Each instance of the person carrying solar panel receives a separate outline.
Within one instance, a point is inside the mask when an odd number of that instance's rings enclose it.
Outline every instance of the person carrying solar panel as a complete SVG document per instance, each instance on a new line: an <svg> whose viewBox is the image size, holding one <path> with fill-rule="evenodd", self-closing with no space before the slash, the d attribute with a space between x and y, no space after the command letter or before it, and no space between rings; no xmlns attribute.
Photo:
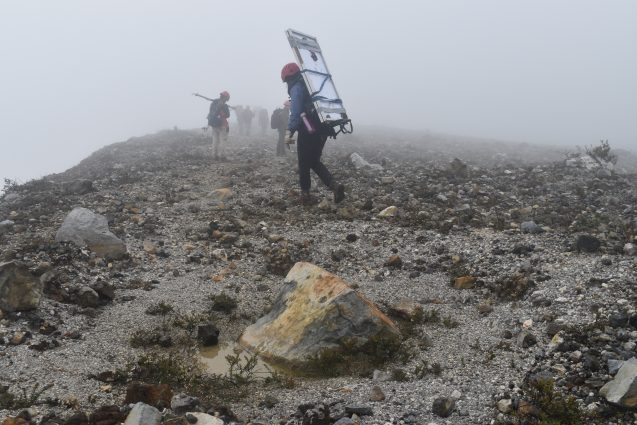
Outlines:
<svg viewBox="0 0 637 425"><path fill-rule="evenodd" d="M310 195L311 180L310 175L310 170L314 171L325 185L331 189L334 195L334 202L339 203L345 198L345 187L336 181L321 160L322 152L328 136L323 134L318 130L320 122L311 100L310 95L303 78L299 66L295 63L288 63L281 70L281 80L286 83L291 102L291 108L285 142L289 144L294 143L293 135L298 132L297 149L299 172L299 180L301 192L301 202L306 205L317 202Z"/></svg>

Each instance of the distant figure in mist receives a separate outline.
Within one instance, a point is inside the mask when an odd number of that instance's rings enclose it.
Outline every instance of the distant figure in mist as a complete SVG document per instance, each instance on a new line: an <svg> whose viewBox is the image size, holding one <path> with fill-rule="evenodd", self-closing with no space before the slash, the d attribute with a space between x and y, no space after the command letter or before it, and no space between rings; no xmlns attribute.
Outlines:
<svg viewBox="0 0 637 425"><path fill-rule="evenodd" d="M266 135L268 123L268 113L267 109L263 108L259 109L258 117L258 121L261 132L262 135Z"/></svg>
<svg viewBox="0 0 637 425"><path fill-rule="evenodd" d="M252 120L256 114L251 110L250 106L246 106L242 111L244 124L244 131L246 136L250 136L252 124Z"/></svg>
<svg viewBox="0 0 637 425"><path fill-rule="evenodd" d="M286 83L291 102L291 111L285 138L286 144L294 143L293 134L298 131L298 144L297 149L299 172L299 180L301 192L301 204L310 205L317 201L310 196L311 179L310 170L314 171L325 185L333 191L335 203L340 203L345 197L344 186L336 181L321 161L322 152L328 136L321 133L320 121L317 113L313 107L309 93L301 74L299 66L295 63L287 63L281 71L281 80Z"/></svg>
<svg viewBox="0 0 637 425"><path fill-rule="evenodd" d="M220 92L220 97L211 101L210 110L208 116L208 124L212 130L214 160L225 160L225 145L227 144L229 129L228 119L230 116L230 111L227 103L230 98L230 94L226 91Z"/></svg>
<svg viewBox="0 0 637 425"><path fill-rule="evenodd" d="M285 137L288 126L289 120L290 110L290 106L291 102L287 99L283 104L283 108L278 108L273 111L271 119L271 128L278 130L278 140L276 150L276 156L285 156Z"/></svg>

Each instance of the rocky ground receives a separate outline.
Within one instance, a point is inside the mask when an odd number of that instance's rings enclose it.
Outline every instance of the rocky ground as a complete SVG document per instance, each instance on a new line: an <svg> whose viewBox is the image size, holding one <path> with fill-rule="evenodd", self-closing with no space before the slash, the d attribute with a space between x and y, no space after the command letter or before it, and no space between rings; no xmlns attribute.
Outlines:
<svg viewBox="0 0 637 425"><path fill-rule="evenodd" d="M198 131L165 131L105 147L66 172L16 186L9 185L0 203L0 258L36 276L45 293L28 312L0 306L0 418L18 415L27 423L122 423L132 406L135 383L168 384L169 395L183 393L200 399L198 410L217 415L227 423L266 424L345 424L634 423L636 416L623 399L610 402L599 392L637 352L637 264L633 242L637 231L637 178L634 157L625 152L617 166L541 147L461 140L406 132L370 130L328 143L324 162L347 187L347 201L334 206L328 192L314 182L317 206L299 205L295 159L274 157L274 137L232 138L227 162L212 162L209 141ZM299 370L277 374L266 381L243 371L196 386L190 378L201 375L192 353L199 323L213 321L222 342L231 342L270 308L288 270L301 259L323 267L353 285L399 323L403 341L380 363L332 376L343 365L325 364L322 373L306 376ZM111 232L125 243L126 254L104 259L88 248L54 240L68 213L78 206L105 216ZM164 409L164 423L194 422L170 397L140 398ZM397 317L397 304L418 303L419 314ZM353 152L372 165L363 167Z"/></svg>

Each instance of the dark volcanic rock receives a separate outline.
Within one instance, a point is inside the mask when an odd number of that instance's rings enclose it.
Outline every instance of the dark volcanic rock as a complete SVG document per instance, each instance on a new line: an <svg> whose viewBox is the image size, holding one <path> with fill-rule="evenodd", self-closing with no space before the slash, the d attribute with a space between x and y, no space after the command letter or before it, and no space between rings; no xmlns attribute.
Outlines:
<svg viewBox="0 0 637 425"><path fill-rule="evenodd" d="M584 234L585 235L580 235L576 238L575 245L575 249L579 252L594 253L600 250L601 244L600 240L592 235L588 235Z"/></svg>
<svg viewBox="0 0 637 425"><path fill-rule="evenodd" d="M213 346L218 344L218 339L220 331L214 324L209 323L207 324L198 325L197 330L197 339L205 346Z"/></svg>
<svg viewBox="0 0 637 425"><path fill-rule="evenodd" d="M455 407L455 400L450 397L441 397L435 399L432 406L432 412L437 415L441 417L446 417L450 416L453 411Z"/></svg>

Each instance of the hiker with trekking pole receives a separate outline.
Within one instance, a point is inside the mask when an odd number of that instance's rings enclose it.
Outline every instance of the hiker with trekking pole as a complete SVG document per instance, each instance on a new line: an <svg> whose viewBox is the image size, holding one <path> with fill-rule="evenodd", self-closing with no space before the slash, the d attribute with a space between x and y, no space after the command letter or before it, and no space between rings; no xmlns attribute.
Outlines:
<svg viewBox="0 0 637 425"><path fill-rule="evenodd" d="M227 102L230 98L228 91L221 91L219 98L211 99L195 92L193 95L211 101L209 113L207 117L208 125L212 130L213 150L213 159L225 161L226 159L224 153L228 138L229 128L228 119L230 116L230 108L235 109L227 104Z"/></svg>

